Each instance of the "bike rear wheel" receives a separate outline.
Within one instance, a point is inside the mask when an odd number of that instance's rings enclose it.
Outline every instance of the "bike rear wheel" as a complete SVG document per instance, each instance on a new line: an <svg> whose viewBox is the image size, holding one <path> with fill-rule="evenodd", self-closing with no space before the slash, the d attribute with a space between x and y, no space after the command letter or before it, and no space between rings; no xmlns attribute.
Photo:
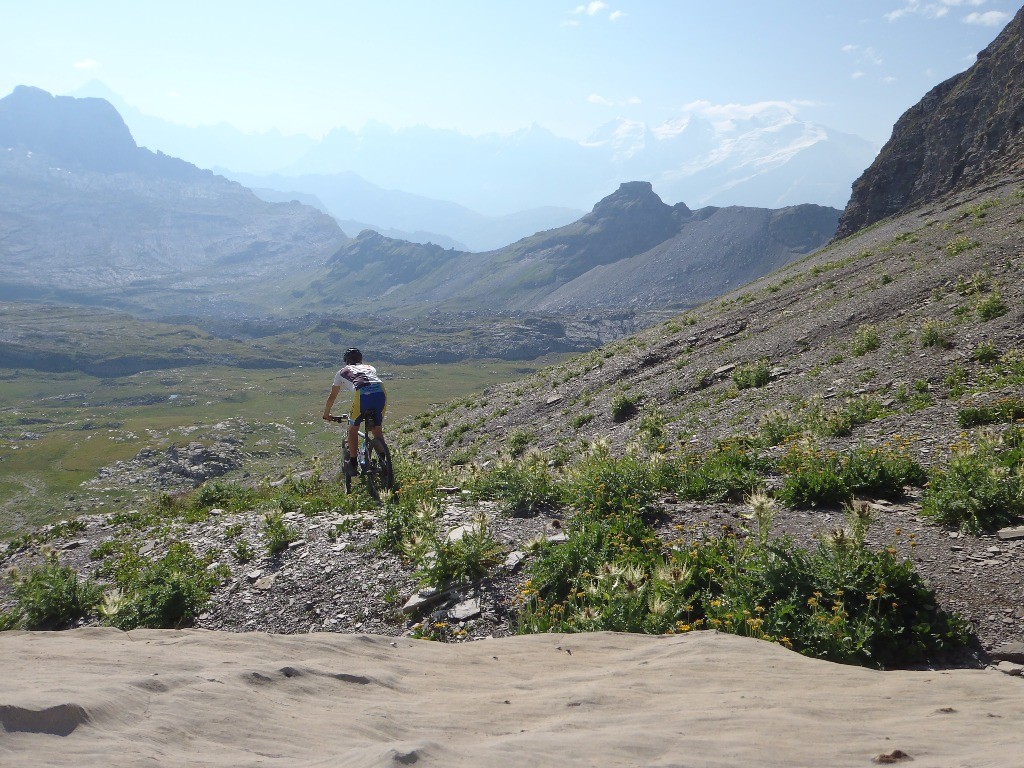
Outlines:
<svg viewBox="0 0 1024 768"><path fill-rule="evenodd" d="M394 476L390 452L386 444L378 438L374 437L367 442L367 464L365 477L367 484L367 488L372 498L379 500L379 494L381 490L392 490L394 483Z"/></svg>

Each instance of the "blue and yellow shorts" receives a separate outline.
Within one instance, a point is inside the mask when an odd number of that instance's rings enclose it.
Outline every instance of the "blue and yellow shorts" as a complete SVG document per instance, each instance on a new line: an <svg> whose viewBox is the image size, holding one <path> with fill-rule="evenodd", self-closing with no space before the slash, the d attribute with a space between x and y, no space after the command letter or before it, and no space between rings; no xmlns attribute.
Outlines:
<svg viewBox="0 0 1024 768"><path fill-rule="evenodd" d="M349 417L349 425L355 424L361 415L369 410L374 410L378 413L377 425L382 427L386 405L386 393L382 384L378 383L369 383L355 390Z"/></svg>

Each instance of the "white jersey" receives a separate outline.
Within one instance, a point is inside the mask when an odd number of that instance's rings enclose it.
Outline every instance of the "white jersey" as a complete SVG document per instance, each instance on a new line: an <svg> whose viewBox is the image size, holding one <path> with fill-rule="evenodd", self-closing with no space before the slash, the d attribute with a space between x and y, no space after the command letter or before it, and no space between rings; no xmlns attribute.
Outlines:
<svg viewBox="0 0 1024 768"><path fill-rule="evenodd" d="M382 383L375 368L371 365L359 363L347 365L336 373L333 383L334 386L344 386L349 390L361 389L369 385Z"/></svg>

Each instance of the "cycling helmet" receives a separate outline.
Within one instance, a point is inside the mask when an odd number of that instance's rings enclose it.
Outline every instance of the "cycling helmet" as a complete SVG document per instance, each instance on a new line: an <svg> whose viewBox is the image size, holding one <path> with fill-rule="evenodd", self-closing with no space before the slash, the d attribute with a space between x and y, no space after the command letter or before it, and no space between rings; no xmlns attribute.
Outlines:
<svg viewBox="0 0 1024 768"><path fill-rule="evenodd" d="M350 348L346 350L343 360L347 364L358 364L362 362L363 357L361 351L357 348Z"/></svg>

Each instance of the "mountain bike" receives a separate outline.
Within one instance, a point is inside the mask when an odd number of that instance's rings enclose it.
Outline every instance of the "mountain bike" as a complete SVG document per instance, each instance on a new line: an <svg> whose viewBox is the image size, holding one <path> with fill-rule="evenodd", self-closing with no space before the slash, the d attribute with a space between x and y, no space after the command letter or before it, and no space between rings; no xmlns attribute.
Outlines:
<svg viewBox="0 0 1024 768"><path fill-rule="evenodd" d="M369 410L362 413L355 422L357 426L362 422L364 426L358 432L359 445L357 452L357 462L359 466L359 474L364 477L369 495L378 501L380 490L392 490L394 483L394 474L390 452L383 440L373 436L372 430L379 423L376 410ZM344 472L346 493L351 493L353 475ZM343 456L346 460L349 456L348 436L343 439ZM343 416L331 416L331 421L348 424L349 419Z"/></svg>

